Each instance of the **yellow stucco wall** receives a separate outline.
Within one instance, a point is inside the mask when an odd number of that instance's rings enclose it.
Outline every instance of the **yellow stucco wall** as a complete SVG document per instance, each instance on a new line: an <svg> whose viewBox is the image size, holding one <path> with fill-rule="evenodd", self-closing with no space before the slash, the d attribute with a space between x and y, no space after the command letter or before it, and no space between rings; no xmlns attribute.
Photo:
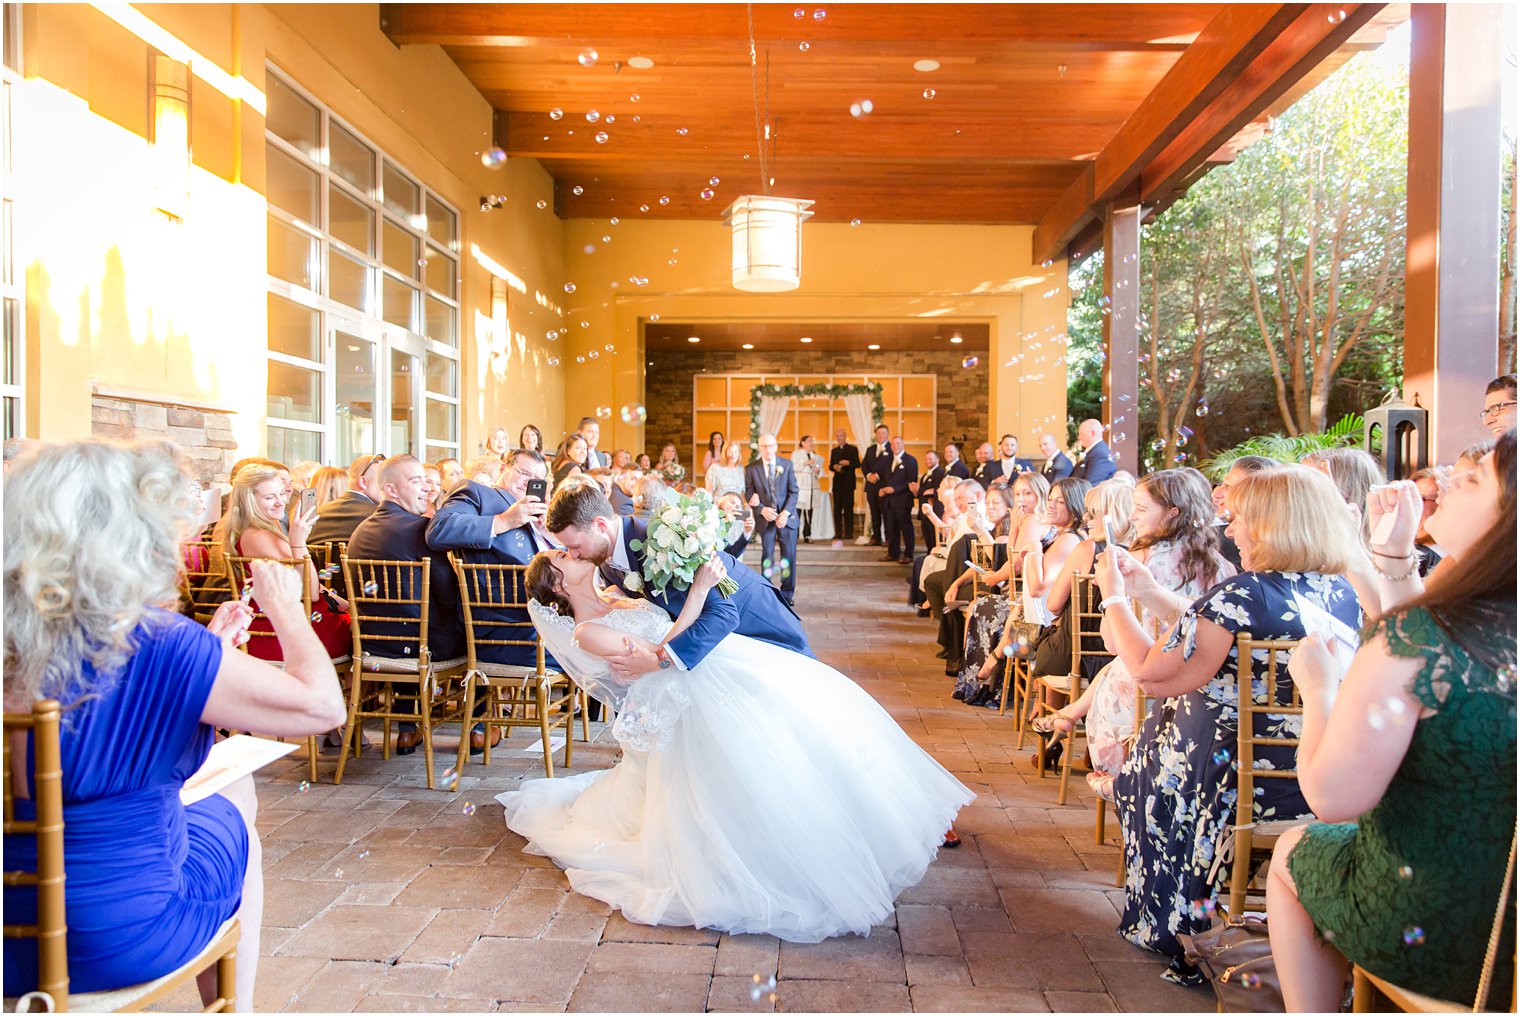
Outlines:
<svg viewBox="0 0 1520 1016"><path fill-rule="evenodd" d="M669 321L889 321L909 319L987 323L990 328L990 438L1011 431L1028 450L1046 428L1064 435L1066 268L1064 261L1045 266L1031 262L1032 227L804 223L801 285L794 293L749 295L731 287L730 239L716 206L710 222L572 220L566 224L565 245L568 276L577 291L566 298L565 360L575 398L566 404L566 427L597 406L613 409L613 435L606 447L643 447L642 428L622 422L621 407L642 402L642 322L655 313ZM940 378L941 386L963 383L959 376Z"/></svg>

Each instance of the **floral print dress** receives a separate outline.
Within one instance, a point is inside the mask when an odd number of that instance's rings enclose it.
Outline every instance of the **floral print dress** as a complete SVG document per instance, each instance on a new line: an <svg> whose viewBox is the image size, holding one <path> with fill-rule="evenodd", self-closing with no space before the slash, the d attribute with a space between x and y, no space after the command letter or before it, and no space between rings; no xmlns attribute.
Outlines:
<svg viewBox="0 0 1520 1016"><path fill-rule="evenodd" d="M1217 895L1226 882L1237 788L1234 760L1237 738L1237 651L1233 645L1217 674L1198 690L1154 703L1135 748L1116 777L1114 795L1122 830L1126 868L1125 903L1118 931L1132 943L1173 957L1169 979L1197 982L1201 975L1184 960L1178 935L1200 932L1209 927ZM1245 631L1259 639L1302 639L1306 634L1300 603L1308 602L1356 632L1362 616L1350 583L1342 577L1303 573L1254 572L1238 575L1214 587L1186 612L1166 645L1168 652L1180 646L1186 660L1194 652L1197 620L1204 617L1235 635ZM1263 780L1256 786L1255 821L1310 817L1295 780ZM1259 734L1295 737L1302 720L1296 716L1266 714L1256 717ZM1292 768L1292 748L1258 747L1257 768ZM1262 650L1252 662L1259 699L1265 702L1267 653ZM1284 686L1292 680L1280 665L1277 678Z"/></svg>

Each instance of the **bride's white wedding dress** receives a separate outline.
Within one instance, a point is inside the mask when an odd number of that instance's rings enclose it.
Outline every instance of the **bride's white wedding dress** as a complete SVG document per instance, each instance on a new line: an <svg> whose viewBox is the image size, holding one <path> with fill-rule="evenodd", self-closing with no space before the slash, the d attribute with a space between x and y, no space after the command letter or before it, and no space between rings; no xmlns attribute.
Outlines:
<svg viewBox="0 0 1520 1016"><path fill-rule="evenodd" d="M892 913L895 896L921 879L958 811L975 795L915 744L880 706L848 678L814 659L743 635L729 635L693 671L660 670L632 682L613 728L624 755L613 769L524 783L520 790L499 795L509 828L528 839L526 850L548 856L564 869L574 890L617 907L634 923L705 927L736 933L768 933L793 942L814 942L845 933L865 934ZM663 610L638 600L640 609L615 609L596 622L658 643L673 623Z"/></svg>

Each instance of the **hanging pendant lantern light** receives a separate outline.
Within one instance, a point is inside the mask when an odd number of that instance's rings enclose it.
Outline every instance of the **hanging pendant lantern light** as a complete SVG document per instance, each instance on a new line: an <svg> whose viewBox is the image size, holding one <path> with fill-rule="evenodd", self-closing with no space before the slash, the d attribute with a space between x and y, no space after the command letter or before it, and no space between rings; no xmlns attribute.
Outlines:
<svg viewBox="0 0 1520 1016"><path fill-rule="evenodd" d="M800 285L801 223L811 215L812 201L764 195L745 195L736 199L723 214L732 234L732 284L737 289L750 292L784 292L797 289Z"/></svg>
<svg viewBox="0 0 1520 1016"><path fill-rule="evenodd" d="M812 215L813 201L773 196L770 191L773 182L774 148L777 136L775 125L769 116L769 55L767 51L765 79L765 101L762 109L758 59L754 35L752 5L746 4L750 65L762 193L739 196L725 211L724 218L732 233L732 283L735 288L746 292L775 293L796 290L800 284L801 246L800 224Z"/></svg>

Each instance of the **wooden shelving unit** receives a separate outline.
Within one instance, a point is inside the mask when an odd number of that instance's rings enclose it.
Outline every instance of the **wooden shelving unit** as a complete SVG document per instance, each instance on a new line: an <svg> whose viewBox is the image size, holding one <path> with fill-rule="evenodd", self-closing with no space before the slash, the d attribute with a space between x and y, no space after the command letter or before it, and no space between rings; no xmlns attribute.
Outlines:
<svg viewBox="0 0 1520 1016"><path fill-rule="evenodd" d="M824 374L699 374L694 377L692 442L687 451L700 483L703 455L709 434L715 430L741 441L745 448L743 461L749 461L750 396L754 387L760 384L859 384L876 381L883 385L884 421L893 433L904 436L905 450L916 457L922 469L923 453L935 446L936 434L937 376L930 374L842 375ZM843 428L854 441L843 399L795 398L777 435L780 455L789 456L802 436L812 435L815 451L827 462L837 429Z"/></svg>

